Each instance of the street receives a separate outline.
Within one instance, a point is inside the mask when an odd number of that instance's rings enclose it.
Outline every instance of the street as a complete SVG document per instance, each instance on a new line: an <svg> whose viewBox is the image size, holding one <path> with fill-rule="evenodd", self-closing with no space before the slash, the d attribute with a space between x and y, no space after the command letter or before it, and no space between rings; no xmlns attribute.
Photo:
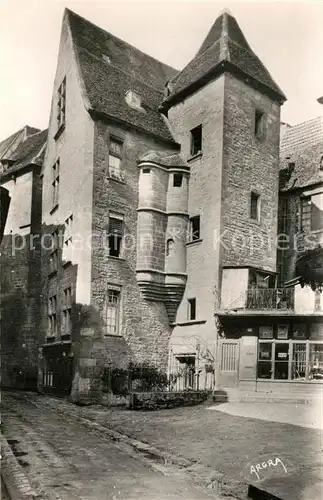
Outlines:
<svg viewBox="0 0 323 500"><path fill-rule="evenodd" d="M153 500L174 499L194 499L219 498L211 491L203 490L191 482L181 471L162 465L150 463L138 454L124 448L98 433L85 427L71 418L63 417L46 407L41 411L30 402L4 393L2 400L3 407L2 416L5 437L13 442L30 483L38 495L47 500L67 500L140 499L145 498Z"/></svg>

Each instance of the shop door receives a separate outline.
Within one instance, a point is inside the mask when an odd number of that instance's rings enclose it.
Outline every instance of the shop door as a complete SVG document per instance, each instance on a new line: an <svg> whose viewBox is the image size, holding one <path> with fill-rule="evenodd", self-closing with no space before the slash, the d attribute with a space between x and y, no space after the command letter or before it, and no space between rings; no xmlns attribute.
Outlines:
<svg viewBox="0 0 323 500"><path fill-rule="evenodd" d="M238 383L239 350L239 340L220 339L219 344L219 384L221 388L230 388L237 387Z"/></svg>

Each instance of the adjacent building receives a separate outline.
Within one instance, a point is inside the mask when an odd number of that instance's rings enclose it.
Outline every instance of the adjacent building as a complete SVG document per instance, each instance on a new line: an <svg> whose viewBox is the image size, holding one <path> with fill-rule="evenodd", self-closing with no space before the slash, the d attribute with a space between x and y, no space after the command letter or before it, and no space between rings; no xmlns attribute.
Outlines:
<svg viewBox="0 0 323 500"><path fill-rule="evenodd" d="M3 205L6 206L4 192L8 193L7 202L9 206L0 249L1 284L1 386L36 390L38 375L38 349L44 342L44 334L41 325L41 251L41 216L42 190L40 174L46 143L47 131L42 131L26 126L0 144L1 218Z"/></svg>

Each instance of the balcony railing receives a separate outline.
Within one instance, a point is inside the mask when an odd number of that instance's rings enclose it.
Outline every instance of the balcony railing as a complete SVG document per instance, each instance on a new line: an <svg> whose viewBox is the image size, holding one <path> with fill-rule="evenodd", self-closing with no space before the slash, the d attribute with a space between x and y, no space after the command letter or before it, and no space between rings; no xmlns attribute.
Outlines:
<svg viewBox="0 0 323 500"><path fill-rule="evenodd" d="M246 309L261 310L294 310L294 288L279 288L271 289L248 289L246 293Z"/></svg>

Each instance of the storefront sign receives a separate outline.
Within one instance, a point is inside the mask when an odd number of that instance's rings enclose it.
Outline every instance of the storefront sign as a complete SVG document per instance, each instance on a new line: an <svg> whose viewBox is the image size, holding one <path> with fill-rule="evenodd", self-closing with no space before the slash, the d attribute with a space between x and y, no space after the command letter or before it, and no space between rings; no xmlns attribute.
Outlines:
<svg viewBox="0 0 323 500"><path fill-rule="evenodd" d="M302 339L306 338L306 325L304 324L294 324L293 327L293 338L296 339Z"/></svg>
<svg viewBox="0 0 323 500"><path fill-rule="evenodd" d="M280 340L284 340L288 339L288 325L278 325L277 328L277 339Z"/></svg>
<svg viewBox="0 0 323 500"><path fill-rule="evenodd" d="M259 329L259 339L272 339L273 337L273 326L271 325L269 326L260 326Z"/></svg>

